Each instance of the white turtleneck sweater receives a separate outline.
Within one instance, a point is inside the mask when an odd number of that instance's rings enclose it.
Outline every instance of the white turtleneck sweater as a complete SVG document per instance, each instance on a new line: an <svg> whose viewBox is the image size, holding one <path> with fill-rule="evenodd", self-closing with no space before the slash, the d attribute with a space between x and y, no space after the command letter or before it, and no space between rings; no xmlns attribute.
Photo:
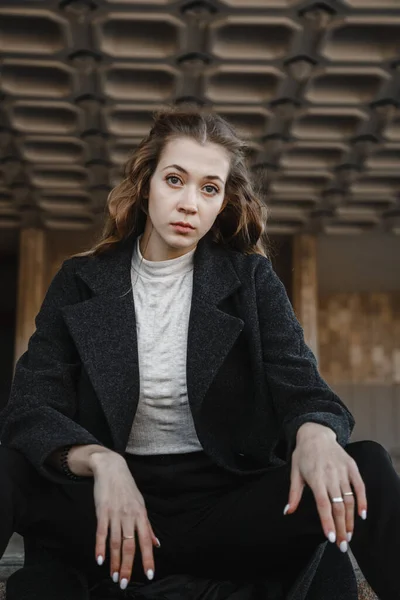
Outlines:
<svg viewBox="0 0 400 600"><path fill-rule="evenodd" d="M184 453L202 450L194 426L193 418L188 402L186 382L186 360L189 316L191 306L193 275L193 261L195 249L177 258L163 261L151 261L143 258L139 247L140 235L134 246L131 265L131 276L136 316L139 358L140 388L139 403L125 452L142 455Z"/></svg>

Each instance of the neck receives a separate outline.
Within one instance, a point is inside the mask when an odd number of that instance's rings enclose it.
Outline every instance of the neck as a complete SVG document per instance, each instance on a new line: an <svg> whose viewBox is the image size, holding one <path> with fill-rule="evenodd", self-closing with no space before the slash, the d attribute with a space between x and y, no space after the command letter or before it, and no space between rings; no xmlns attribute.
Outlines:
<svg viewBox="0 0 400 600"><path fill-rule="evenodd" d="M169 246L158 236L154 235L154 230L152 236L145 230L139 242L140 251L144 259L151 261L164 261L178 258L191 251L196 247L196 243L189 247L183 248L176 248Z"/></svg>

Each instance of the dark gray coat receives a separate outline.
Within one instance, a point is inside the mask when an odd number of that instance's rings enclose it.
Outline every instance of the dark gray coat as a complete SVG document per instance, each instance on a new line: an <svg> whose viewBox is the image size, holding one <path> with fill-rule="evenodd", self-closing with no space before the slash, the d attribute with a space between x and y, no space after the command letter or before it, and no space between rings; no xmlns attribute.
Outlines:
<svg viewBox="0 0 400 600"><path fill-rule="evenodd" d="M333 428L342 447L348 444L354 421L348 410L319 375L314 356L304 341L302 329L294 314L283 285L273 270L269 260L259 255L247 255L215 245L208 233L199 243L194 256L193 294L189 323L187 357L187 392L198 437L206 453L222 467L241 475L261 473L290 459L299 426L310 420ZM45 477L65 483L65 478L45 465L46 459L55 449L67 444L103 444L123 455L139 399L139 366L134 304L130 275L131 254L136 237L132 236L117 248L97 257L76 257L65 261L53 280L36 320L36 330L29 342L28 351L18 360L9 403L0 416L0 439L3 444L21 451Z"/></svg>

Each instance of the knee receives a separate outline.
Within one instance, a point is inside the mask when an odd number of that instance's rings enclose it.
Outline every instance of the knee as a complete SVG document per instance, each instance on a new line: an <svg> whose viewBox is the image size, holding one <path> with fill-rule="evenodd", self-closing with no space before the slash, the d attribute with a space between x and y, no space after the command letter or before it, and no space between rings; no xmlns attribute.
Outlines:
<svg viewBox="0 0 400 600"><path fill-rule="evenodd" d="M370 461L380 461L383 459L391 461L391 457L385 448L379 443L375 441L371 440L362 440L364 441L359 441L348 444L345 448L346 452L354 458L361 461L367 459Z"/></svg>
<svg viewBox="0 0 400 600"><path fill-rule="evenodd" d="M23 454L17 450L0 445L0 480L3 484L7 480L14 480L20 477L27 479L33 469L33 468Z"/></svg>
<svg viewBox="0 0 400 600"><path fill-rule="evenodd" d="M361 476L366 484L371 481L375 482L389 470L393 470L393 463L390 455L386 449L378 442L370 440L366 440L348 444L345 449L348 454L354 459L356 463Z"/></svg>

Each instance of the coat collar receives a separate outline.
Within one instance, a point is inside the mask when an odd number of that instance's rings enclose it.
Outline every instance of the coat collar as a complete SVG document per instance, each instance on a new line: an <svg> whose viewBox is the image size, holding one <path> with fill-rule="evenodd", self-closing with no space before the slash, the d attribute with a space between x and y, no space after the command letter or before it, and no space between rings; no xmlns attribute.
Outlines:
<svg viewBox="0 0 400 600"><path fill-rule="evenodd" d="M209 304L216 305L236 290L241 284L229 257L229 251L225 250L213 241L210 232L198 242L194 255L193 297L197 301ZM85 282L95 295L118 297L131 289L131 280L130 273L132 253L138 235L134 235L123 242L114 250L104 254L93 257L87 262L77 267L77 275Z"/></svg>
<svg viewBox="0 0 400 600"><path fill-rule="evenodd" d="M133 236L108 253L90 258L77 266L76 275L83 280L93 293L93 298L63 308L63 315L108 422L116 450L124 452L139 400L140 389L138 348L136 327L135 308L130 276L132 250L138 236ZM241 283L232 263L229 253L212 241L209 233L199 241L194 254L193 289L188 332L187 361L187 388L189 403L195 420L212 381L243 328L245 321L222 310L218 305L238 289Z"/></svg>

